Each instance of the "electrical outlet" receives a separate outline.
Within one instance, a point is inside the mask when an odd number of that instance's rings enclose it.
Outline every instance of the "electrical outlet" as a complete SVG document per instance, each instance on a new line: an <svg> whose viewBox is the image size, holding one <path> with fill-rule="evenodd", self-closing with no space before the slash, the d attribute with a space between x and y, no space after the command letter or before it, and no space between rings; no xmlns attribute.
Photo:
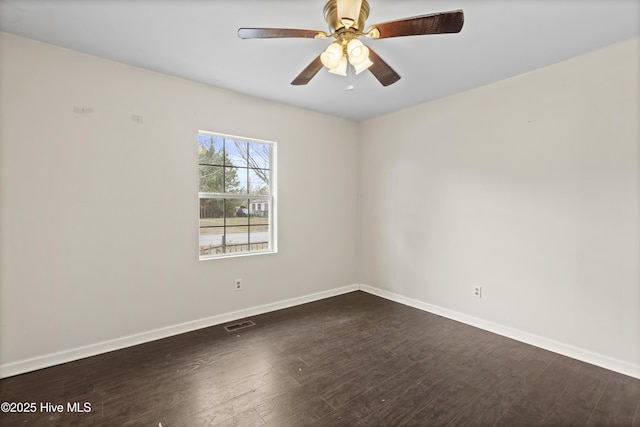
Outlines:
<svg viewBox="0 0 640 427"><path fill-rule="evenodd" d="M473 289L473 293L474 297L479 298L483 297L482 296L482 287L480 286L474 286Z"/></svg>
<svg viewBox="0 0 640 427"><path fill-rule="evenodd" d="M242 279L235 279L235 291L241 291L242 289Z"/></svg>

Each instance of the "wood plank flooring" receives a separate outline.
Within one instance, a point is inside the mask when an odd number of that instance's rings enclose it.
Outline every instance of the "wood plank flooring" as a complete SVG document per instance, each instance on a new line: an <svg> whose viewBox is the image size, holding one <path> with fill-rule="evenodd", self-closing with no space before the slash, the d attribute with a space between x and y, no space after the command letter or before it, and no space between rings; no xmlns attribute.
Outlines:
<svg viewBox="0 0 640 427"><path fill-rule="evenodd" d="M251 318L257 326L229 333L221 325L133 347L34 372L0 380L0 401L37 403L36 413L0 413L0 425L122 426L276 426L640 426L640 380L635 379L360 292L352 293ZM67 404L89 402L90 412L70 413ZM41 411L41 403L63 404L63 413Z"/></svg>

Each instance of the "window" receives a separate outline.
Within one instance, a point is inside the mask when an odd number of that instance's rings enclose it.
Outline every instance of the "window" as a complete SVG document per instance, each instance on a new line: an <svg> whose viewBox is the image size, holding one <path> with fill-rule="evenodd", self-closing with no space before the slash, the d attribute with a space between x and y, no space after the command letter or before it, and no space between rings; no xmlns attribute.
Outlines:
<svg viewBox="0 0 640 427"><path fill-rule="evenodd" d="M199 247L200 259L204 259L247 254L276 252L274 220L275 204L275 143L212 133L204 131L198 131L199 173Z"/></svg>

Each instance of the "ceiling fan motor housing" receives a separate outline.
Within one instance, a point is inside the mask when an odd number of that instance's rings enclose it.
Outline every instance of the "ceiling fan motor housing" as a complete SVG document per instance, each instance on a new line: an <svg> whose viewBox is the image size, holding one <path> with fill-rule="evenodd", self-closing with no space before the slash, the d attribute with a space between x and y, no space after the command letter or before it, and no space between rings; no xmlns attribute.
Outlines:
<svg viewBox="0 0 640 427"><path fill-rule="evenodd" d="M338 15L337 0L329 0L324 8L324 13L325 19L331 31L334 32L345 27ZM368 2L366 0L362 0L359 16L357 22L354 22L351 28L362 32L365 26L365 22L369 15L370 9Z"/></svg>

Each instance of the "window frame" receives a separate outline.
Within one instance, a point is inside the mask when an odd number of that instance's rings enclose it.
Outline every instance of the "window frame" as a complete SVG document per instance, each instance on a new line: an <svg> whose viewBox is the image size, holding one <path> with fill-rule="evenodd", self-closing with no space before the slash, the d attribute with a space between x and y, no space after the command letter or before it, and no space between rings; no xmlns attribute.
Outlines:
<svg viewBox="0 0 640 427"><path fill-rule="evenodd" d="M198 179L198 245L199 261L269 254L277 253L277 148L277 142L273 141L227 134L198 129L198 149L200 145L199 139L201 135L222 138L224 142L227 139L249 143L255 143L270 146L269 159L269 191L267 195L262 194L213 192L200 192L200 172ZM200 243L201 231L203 227L201 221L201 203L202 199L221 200L246 200L248 213L247 220L247 243L250 249L251 223L251 203L259 203L255 200L260 199L261 204L268 203L267 215L268 239L268 249L239 252L227 252L224 244L225 252L218 254L202 255ZM224 169L229 165L219 165L201 164L198 157L198 170L201 166L218 167ZM224 214L224 225L215 227L223 228L223 235L226 236L226 219L230 217ZM238 169L253 169L248 166L242 166ZM261 221L257 226L265 226L265 221Z"/></svg>

